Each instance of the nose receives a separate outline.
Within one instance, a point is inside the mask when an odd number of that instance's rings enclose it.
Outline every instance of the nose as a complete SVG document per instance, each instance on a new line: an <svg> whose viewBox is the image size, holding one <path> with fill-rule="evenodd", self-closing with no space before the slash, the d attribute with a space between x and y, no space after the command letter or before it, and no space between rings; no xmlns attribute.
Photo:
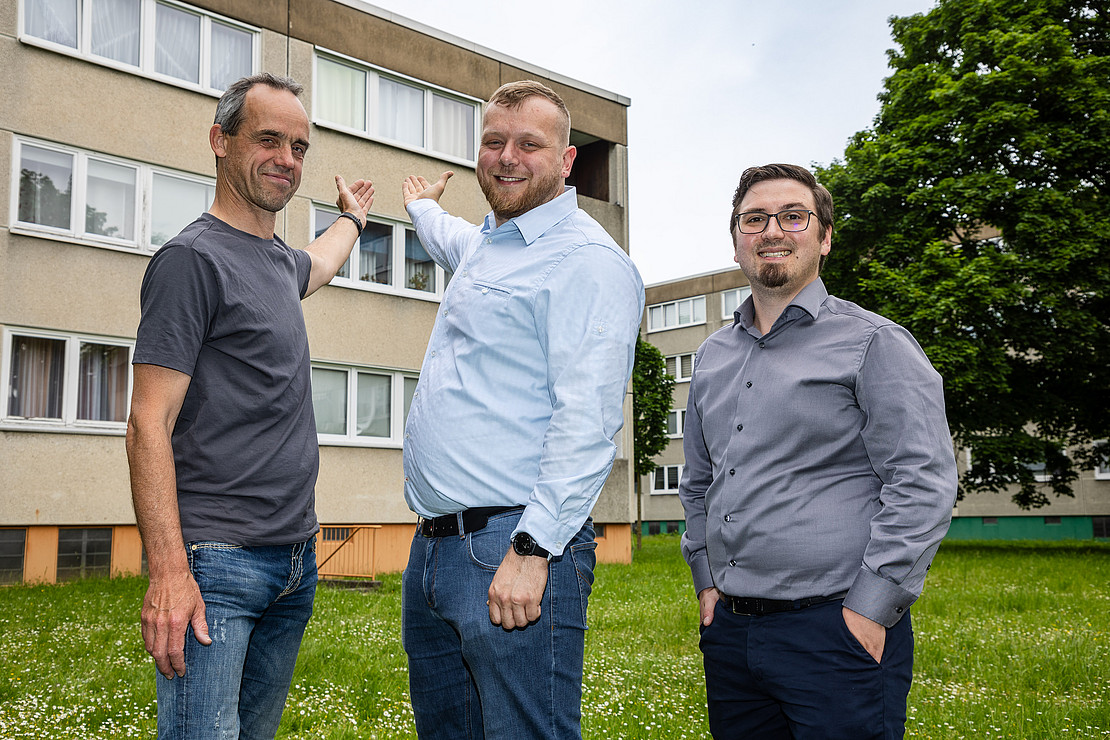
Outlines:
<svg viewBox="0 0 1110 740"><path fill-rule="evenodd" d="M499 157L499 164L504 167L511 168L516 165L519 160L517 151L515 147L512 143L507 143L503 148Z"/></svg>
<svg viewBox="0 0 1110 740"><path fill-rule="evenodd" d="M767 226L762 235L764 239L782 238L785 233L782 228L777 215L768 216L768 221Z"/></svg>
<svg viewBox="0 0 1110 740"><path fill-rule="evenodd" d="M274 163L279 166L288 169L292 169L295 165L295 158L292 151L292 145L287 142L283 142L278 148L274 159Z"/></svg>

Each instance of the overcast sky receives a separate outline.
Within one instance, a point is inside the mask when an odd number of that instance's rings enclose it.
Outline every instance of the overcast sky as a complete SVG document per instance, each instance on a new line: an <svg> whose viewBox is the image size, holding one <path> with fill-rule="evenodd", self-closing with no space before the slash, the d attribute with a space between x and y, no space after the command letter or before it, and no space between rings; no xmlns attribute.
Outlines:
<svg viewBox="0 0 1110 740"><path fill-rule="evenodd" d="M825 165L842 155L849 137L870 125L879 107L876 97L890 71L885 50L893 47L887 18L928 11L934 0L800 0L791 4L727 0L566 0L542 3L531 0L373 0L373 5L546 69L628 97L630 253L648 285L734 265L727 228L732 192L744 167L772 162Z"/></svg>

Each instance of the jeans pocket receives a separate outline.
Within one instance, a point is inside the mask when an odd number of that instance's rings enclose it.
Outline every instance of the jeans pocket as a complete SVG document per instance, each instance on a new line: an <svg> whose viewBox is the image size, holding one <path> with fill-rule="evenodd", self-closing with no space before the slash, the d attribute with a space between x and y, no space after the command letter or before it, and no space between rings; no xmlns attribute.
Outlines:
<svg viewBox="0 0 1110 740"><path fill-rule="evenodd" d="M491 525L483 529L466 535L468 552L471 560L481 568L492 571L496 571L500 565L509 549L510 543L507 533L500 527Z"/></svg>
<svg viewBox="0 0 1110 740"><path fill-rule="evenodd" d="M569 554L575 570L580 602L582 627L587 629L587 612L588 600L591 593L594 580L594 570L596 563L596 550L597 544L594 540L569 547Z"/></svg>

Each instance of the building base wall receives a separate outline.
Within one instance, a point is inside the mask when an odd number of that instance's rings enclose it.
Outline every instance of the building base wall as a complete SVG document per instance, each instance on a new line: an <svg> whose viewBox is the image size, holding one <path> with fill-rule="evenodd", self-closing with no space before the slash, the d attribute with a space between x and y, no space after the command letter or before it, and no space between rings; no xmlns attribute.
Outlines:
<svg viewBox="0 0 1110 740"><path fill-rule="evenodd" d="M1086 540L1106 538L1105 526L1100 526L1100 532L1096 533L1094 517L1088 516L1069 516L1053 517L1048 522L1044 516L1000 516L996 517L954 517L946 539L951 540L989 540L993 539L1014 540Z"/></svg>

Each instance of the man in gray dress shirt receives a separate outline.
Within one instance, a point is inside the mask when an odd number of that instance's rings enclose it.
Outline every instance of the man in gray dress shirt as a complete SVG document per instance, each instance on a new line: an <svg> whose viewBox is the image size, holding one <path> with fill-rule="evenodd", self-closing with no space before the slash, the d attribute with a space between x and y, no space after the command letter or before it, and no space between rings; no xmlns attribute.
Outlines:
<svg viewBox="0 0 1110 740"><path fill-rule="evenodd" d="M913 337L896 323L828 294L818 274L831 247L833 198L805 168L774 164L745 170L734 196L730 225L736 260L752 285L752 295L736 310L734 323L714 333L696 352L684 433L685 466L680 492L688 526L681 542L699 599L710 725L714 738L902 738L914 649L908 609L922 591L925 574L948 527L956 493L956 465L944 410L942 381Z"/></svg>

